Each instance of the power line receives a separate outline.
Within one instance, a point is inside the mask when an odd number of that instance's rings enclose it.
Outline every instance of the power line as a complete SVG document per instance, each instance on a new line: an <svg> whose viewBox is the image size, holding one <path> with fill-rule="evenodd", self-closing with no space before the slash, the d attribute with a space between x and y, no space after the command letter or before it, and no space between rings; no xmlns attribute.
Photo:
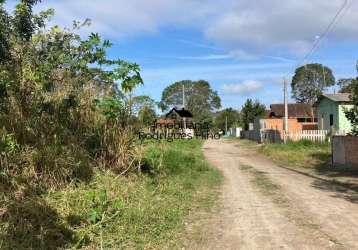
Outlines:
<svg viewBox="0 0 358 250"><path fill-rule="evenodd" d="M348 0L345 0L341 7L339 9L334 17L322 34L319 37L313 45L311 49L305 57L303 58L302 63L309 57L311 56L318 47L320 43L329 33L332 27L334 27L334 26L340 15L344 9L347 5L348 4Z"/></svg>
<svg viewBox="0 0 358 250"><path fill-rule="evenodd" d="M330 32L333 28L336 23L339 19L341 17L345 14L341 15L343 11L346 12L349 8L353 2L349 5L348 6L349 0L345 0L338 10L333 18L326 28L322 33L315 41L312 47L306 55L294 66L295 68L299 66L305 62L318 48L320 44L320 43ZM287 77L289 73L285 76Z"/></svg>

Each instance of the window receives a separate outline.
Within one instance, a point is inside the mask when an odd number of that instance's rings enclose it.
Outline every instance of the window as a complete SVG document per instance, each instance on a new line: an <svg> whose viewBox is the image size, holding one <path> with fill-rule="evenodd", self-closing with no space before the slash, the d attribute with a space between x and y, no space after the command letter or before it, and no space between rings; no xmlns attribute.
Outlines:
<svg viewBox="0 0 358 250"><path fill-rule="evenodd" d="M297 118L298 123L308 123L312 122L312 118Z"/></svg>
<svg viewBox="0 0 358 250"><path fill-rule="evenodd" d="M333 126L334 124L334 118L333 114L330 114L330 119L329 117L330 121L330 126Z"/></svg>

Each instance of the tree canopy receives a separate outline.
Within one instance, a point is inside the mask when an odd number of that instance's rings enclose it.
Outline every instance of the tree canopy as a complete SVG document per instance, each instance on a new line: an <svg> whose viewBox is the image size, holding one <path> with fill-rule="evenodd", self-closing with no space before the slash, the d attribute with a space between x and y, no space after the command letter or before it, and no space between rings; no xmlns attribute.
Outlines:
<svg viewBox="0 0 358 250"><path fill-rule="evenodd" d="M350 93L352 90L353 84L355 83L355 79L353 78L342 78L344 79L340 79L337 81L337 85L340 87L339 92L340 93Z"/></svg>
<svg viewBox="0 0 358 250"><path fill-rule="evenodd" d="M167 111L171 108L176 106L177 107L182 106L182 97L183 85L185 89L185 108L192 112L194 117L194 121L201 122L207 122L211 121L211 113L221 107L221 100L217 92L213 90L208 82L203 80L194 81L188 80L184 80L172 84L164 89L160 103L160 107L163 111Z"/></svg>
<svg viewBox="0 0 358 250"><path fill-rule="evenodd" d="M138 115L140 111L144 108L155 110L158 105L158 103L150 97L146 95L141 95L139 96L134 96L132 99L132 100L133 114Z"/></svg>
<svg viewBox="0 0 358 250"><path fill-rule="evenodd" d="M256 100L254 103L251 99L247 99L242 108L240 112L240 122L243 126L245 130L248 130L249 128L249 123L253 123L255 119L255 117L264 115L265 113L266 107L258 101Z"/></svg>
<svg viewBox="0 0 358 250"><path fill-rule="evenodd" d="M139 111L138 116L138 118L141 125L144 126L148 127L153 124L153 123L157 117L155 111L151 108L149 106L145 106Z"/></svg>
<svg viewBox="0 0 358 250"><path fill-rule="evenodd" d="M235 125L238 124L239 120L239 112L231 108L227 108L217 113L217 117L216 115L214 123L216 127L222 131L225 131L226 133L226 121L227 123L227 128L230 128Z"/></svg>
<svg viewBox="0 0 358 250"><path fill-rule="evenodd" d="M314 103L317 99L319 95L321 95L326 88L335 85L335 79L331 69L318 63L308 64L300 67L296 69L291 85L292 89L292 96L300 103Z"/></svg>
<svg viewBox="0 0 358 250"><path fill-rule="evenodd" d="M353 128L352 129L351 133L356 136L358 136L358 77L352 81L349 89L351 94L350 97L350 99L353 105L353 108L345 110L345 114L347 118L351 123ZM357 72L358 70L358 62L357 64Z"/></svg>

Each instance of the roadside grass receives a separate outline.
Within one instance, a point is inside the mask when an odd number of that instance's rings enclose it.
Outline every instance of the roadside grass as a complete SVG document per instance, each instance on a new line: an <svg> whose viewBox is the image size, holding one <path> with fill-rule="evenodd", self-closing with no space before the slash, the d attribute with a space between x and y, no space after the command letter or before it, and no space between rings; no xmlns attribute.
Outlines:
<svg viewBox="0 0 358 250"><path fill-rule="evenodd" d="M279 166L291 169L318 179L317 182L324 181L320 188L325 189L333 189L342 192L339 188L343 187L345 193L356 192L358 191L358 170L353 168L334 167L331 163L331 145L329 142L321 143L316 143L306 140L295 142L288 142L285 144L267 144L259 145L256 143L251 141L250 143L246 142L248 140L240 140L239 142L241 146L248 148L252 148L252 143L255 143L257 146L256 150L271 159Z"/></svg>
<svg viewBox="0 0 358 250"><path fill-rule="evenodd" d="M287 165L291 167L306 168L310 168L324 164L329 163L331 158L331 147L329 143L316 143L308 141L302 141L296 142L288 142L285 144L266 144L260 147L259 151L268 156L273 160L283 165Z"/></svg>
<svg viewBox="0 0 358 250"><path fill-rule="evenodd" d="M291 168L320 176L328 177L330 181L341 181L353 184L358 184L358 172L355 168L333 167L331 163L331 145L329 142L323 143L316 143L309 141L300 141L298 142L289 142L285 144L268 144L262 145L259 149L259 151L270 158L276 163L281 166Z"/></svg>
<svg viewBox="0 0 358 250"><path fill-rule="evenodd" d="M144 162L142 174L125 177L121 177L110 172L96 171L92 180L88 183L74 184L58 190L53 189L42 195L43 202L56 216L47 215L39 216L44 210L33 211L31 216L40 218L42 220L35 225L26 226L25 223L32 223L26 219L13 226L19 230L28 229L20 235L25 238L14 240L8 226L0 227L0 229L8 230L6 238L1 242L1 249L25 249L32 246L42 249L71 248L96 249L149 249L180 248L182 244L179 237L185 237L185 220L190 212L202 209L210 209L215 202L216 190L222 179L221 174L206 162L201 150L202 142L197 140L177 141L170 143L158 143L150 142L145 145ZM57 245L54 239L60 239L61 245ZM34 246L34 239L42 243ZM50 231L52 238L46 237ZM44 243L43 239L47 239Z"/></svg>

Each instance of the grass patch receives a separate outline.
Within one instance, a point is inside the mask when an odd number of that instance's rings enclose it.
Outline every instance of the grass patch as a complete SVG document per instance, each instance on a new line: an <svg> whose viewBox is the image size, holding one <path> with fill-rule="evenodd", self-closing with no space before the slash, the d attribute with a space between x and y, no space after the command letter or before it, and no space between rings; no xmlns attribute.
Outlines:
<svg viewBox="0 0 358 250"><path fill-rule="evenodd" d="M32 245L36 238L40 243L34 247L48 249L62 248L109 249L143 249L180 248L181 244L178 240L178 235L184 231L184 222L189 212L195 208L209 208L214 204L215 188L221 181L221 176L219 172L208 165L203 156L201 150L202 142L195 140L188 141L178 141L170 143L151 143L145 146L145 167L143 174L130 176L126 178L117 176L111 172L96 171L90 182L73 185L57 190L51 190L41 197L42 201L51 212L48 217L43 215L40 222L25 228L21 234L15 229L17 224L13 223L13 228L3 224L1 228L8 237L3 239L1 249L24 249ZM45 242L41 241L46 234L46 230L51 232L51 238ZM52 244L54 237L60 239L60 244L56 245ZM12 240L18 235L24 237L20 240ZM20 221L25 225L29 221ZM36 213L44 212L40 209ZM50 223L55 217L56 221Z"/></svg>
<svg viewBox="0 0 358 250"><path fill-rule="evenodd" d="M328 181L332 185L339 185L354 191L357 192L358 182L358 170L351 168L333 167L331 164L331 143L316 143L309 141L300 141L298 142L288 142L285 144L265 144L260 146L257 150L272 159L277 165L295 170L313 177Z"/></svg>
<svg viewBox="0 0 358 250"><path fill-rule="evenodd" d="M298 142L288 142L285 144L266 144L260 147L260 152L266 155L281 165L292 167L306 168L310 168L324 164L330 161L331 157L331 147L329 143L315 143L308 141L302 141Z"/></svg>
<svg viewBox="0 0 358 250"><path fill-rule="evenodd" d="M248 170L252 170L253 168L253 167L248 165L240 164L239 168L244 171Z"/></svg>

